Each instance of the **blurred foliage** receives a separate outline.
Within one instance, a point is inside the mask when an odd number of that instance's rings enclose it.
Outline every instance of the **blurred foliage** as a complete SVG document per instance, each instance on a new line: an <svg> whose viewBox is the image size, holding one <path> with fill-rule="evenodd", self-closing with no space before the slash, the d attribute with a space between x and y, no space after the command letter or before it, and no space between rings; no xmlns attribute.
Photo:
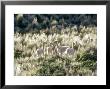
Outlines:
<svg viewBox="0 0 110 89"><path fill-rule="evenodd" d="M58 63L55 57L53 57L51 58L46 60L42 62L41 69L40 67L39 72L38 70L36 74L38 74L42 76L55 76L53 75L57 76L66 75L65 70L63 67L63 63Z"/></svg>
<svg viewBox="0 0 110 89"><path fill-rule="evenodd" d="M97 50L94 48L91 49L90 47L90 49L80 54L77 54L77 59L75 60L82 61L91 60L96 61L97 59Z"/></svg>
<svg viewBox="0 0 110 89"><path fill-rule="evenodd" d="M14 28L15 32L17 31L22 33L23 32L27 32L32 31L39 32L39 30L44 29L51 29L51 27L55 25L57 29L61 30L62 28L71 27L75 25L77 25L79 27L80 25L88 27L86 26L97 26L97 15L95 14L15 14L14 17ZM36 20L36 21L33 25L33 21ZM48 35L48 32L47 33Z"/></svg>
<svg viewBox="0 0 110 89"><path fill-rule="evenodd" d="M18 58L22 56L22 51L18 50L14 50L14 58Z"/></svg>

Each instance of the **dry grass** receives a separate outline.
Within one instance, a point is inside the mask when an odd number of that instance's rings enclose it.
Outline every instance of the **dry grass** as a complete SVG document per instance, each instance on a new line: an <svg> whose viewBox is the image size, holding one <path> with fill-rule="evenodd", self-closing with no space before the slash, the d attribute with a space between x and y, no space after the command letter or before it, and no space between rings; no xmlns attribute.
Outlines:
<svg viewBox="0 0 110 89"><path fill-rule="evenodd" d="M89 28L82 28L80 33L79 33L73 29L67 28L63 30L62 29L59 35L57 32L54 32L54 34L51 34L47 36L45 33L41 32L42 34L33 33L29 33L21 34L16 32L14 35L14 55L15 65L15 69L14 71L16 76L92 76L96 75L97 65L97 48L96 44L97 40L96 35L97 31L96 27L93 27ZM64 46L68 46L72 48L73 45L74 52L73 55L65 54L60 54L56 51L56 47L57 49L59 45L59 47ZM38 55L37 50L39 49L43 49L44 50L43 54L41 51L41 55ZM47 52L47 47L52 47L52 49L51 50ZM56 29L55 31L57 31Z"/></svg>

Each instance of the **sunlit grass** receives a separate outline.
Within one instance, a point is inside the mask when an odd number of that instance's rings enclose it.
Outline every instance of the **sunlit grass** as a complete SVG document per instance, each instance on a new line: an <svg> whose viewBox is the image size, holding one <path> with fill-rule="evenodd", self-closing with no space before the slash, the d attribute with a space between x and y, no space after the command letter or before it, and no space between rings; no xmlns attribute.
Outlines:
<svg viewBox="0 0 110 89"><path fill-rule="evenodd" d="M90 27L92 28L88 28L82 29L80 33L76 32L78 31L71 30L68 28L64 30L63 30L59 33L55 32L53 35L51 34L47 36L45 33L40 34L34 33L27 33L21 34L16 32L14 35L14 51L15 69L15 75L18 76L93 76L97 74L96 72L97 70L97 43L96 45L97 40L96 35L96 31L97 31L95 27ZM59 45L64 45L72 47L72 43L74 43L75 54L74 52L74 54L70 56L65 54L65 55L52 54L48 55L46 52L46 50L42 57L41 55L40 57L36 54L36 50L39 48L43 48L44 45L44 49L49 46L50 46L50 42L53 46L56 46L56 40L58 44L59 43L61 44Z"/></svg>

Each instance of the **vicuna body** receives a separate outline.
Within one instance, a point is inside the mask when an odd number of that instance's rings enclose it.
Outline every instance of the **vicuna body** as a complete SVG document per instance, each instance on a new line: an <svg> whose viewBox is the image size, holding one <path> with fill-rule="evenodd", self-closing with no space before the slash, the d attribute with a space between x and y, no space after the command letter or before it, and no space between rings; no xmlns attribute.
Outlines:
<svg viewBox="0 0 110 89"><path fill-rule="evenodd" d="M73 44L72 42L72 47L68 46L58 46L57 50L58 54L62 56L63 55L69 55L67 56L72 55L73 55L75 50L74 51Z"/></svg>
<svg viewBox="0 0 110 89"><path fill-rule="evenodd" d="M64 54L67 48L69 48L69 46L61 46L57 48L57 51L59 55L60 55Z"/></svg>
<svg viewBox="0 0 110 89"><path fill-rule="evenodd" d="M67 48L65 52L65 54L69 55L73 55L75 50L72 48Z"/></svg>
<svg viewBox="0 0 110 89"><path fill-rule="evenodd" d="M45 48L44 50L45 43L44 41L42 47L37 49L36 52L37 56L39 57L43 57L45 53Z"/></svg>
<svg viewBox="0 0 110 89"><path fill-rule="evenodd" d="M47 48L47 53L46 51L47 55L53 55L53 47L47 47L46 50Z"/></svg>
<svg viewBox="0 0 110 89"><path fill-rule="evenodd" d="M38 57L42 57L44 53L44 52L43 48L38 48L36 51Z"/></svg>

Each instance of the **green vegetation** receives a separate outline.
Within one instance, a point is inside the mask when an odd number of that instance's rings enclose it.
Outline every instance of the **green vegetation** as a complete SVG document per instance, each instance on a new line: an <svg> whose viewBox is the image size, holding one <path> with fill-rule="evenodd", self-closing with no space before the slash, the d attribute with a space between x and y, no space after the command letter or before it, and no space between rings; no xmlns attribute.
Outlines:
<svg viewBox="0 0 110 89"><path fill-rule="evenodd" d="M55 18L58 16L59 18L61 17L57 15L47 15L49 21L48 25L46 21L46 24L44 29L41 25L42 21L45 21L46 18L47 20L46 15L29 15L28 21L27 19L26 19L28 15L15 15L15 19L16 25L15 23L14 43L14 54L15 76L96 76L97 74L97 40L96 36L97 32L96 24L92 24L92 21L85 27L84 23L83 26L80 18L79 21L81 26L73 25L72 26L72 21L70 21L71 23L66 23L71 19L67 18L73 16L78 18L82 16L82 18L86 18L86 17L90 18L94 18L95 21L95 15L69 15L65 17L67 15L60 15L63 17L59 20ZM30 27L28 31L26 29L30 26L28 25L34 26L30 24L32 21L31 20L29 24L29 18L31 18L30 16L32 16L32 18L37 17L38 17L38 22L41 27L40 28L37 24L35 27ZM60 28L60 30L58 27L60 22L64 25L60 20L64 18L64 21L67 25ZM50 20L54 20L51 17L58 22L52 21L50 21ZM27 24L23 24L23 20L25 23L27 20ZM50 25L53 23L57 23L58 24ZM17 26L20 29L22 30L17 30ZM64 49L63 47L68 47ZM41 20L41 18L45 19ZM33 30L37 29L36 30L36 31ZM80 30L80 31L77 30L81 29ZM63 48L62 49L62 50L59 49Z"/></svg>

